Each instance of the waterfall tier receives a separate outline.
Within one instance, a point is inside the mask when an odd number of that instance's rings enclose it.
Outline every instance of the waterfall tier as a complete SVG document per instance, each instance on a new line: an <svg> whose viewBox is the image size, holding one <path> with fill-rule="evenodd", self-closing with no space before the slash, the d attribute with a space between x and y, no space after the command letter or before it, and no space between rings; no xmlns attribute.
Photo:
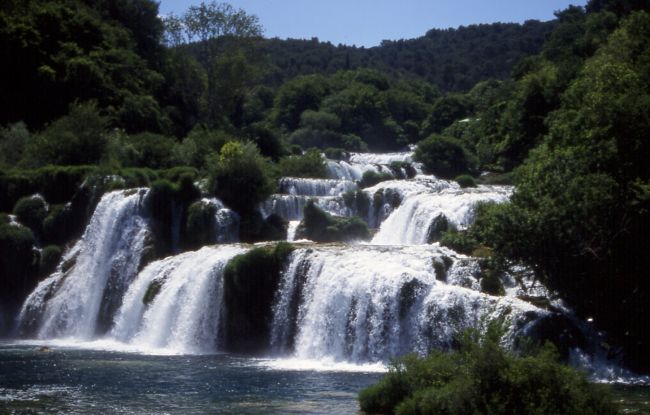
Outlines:
<svg viewBox="0 0 650 415"><path fill-rule="evenodd" d="M38 338L67 337L90 339L104 328L120 304L123 294L137 273L149 230L147 222L143 215L143 203L147 189L133 189L107 193L101 199L81 239L64 256L56 271L41 283L26 300L19 316L23 330L34 331Z"/></svg>

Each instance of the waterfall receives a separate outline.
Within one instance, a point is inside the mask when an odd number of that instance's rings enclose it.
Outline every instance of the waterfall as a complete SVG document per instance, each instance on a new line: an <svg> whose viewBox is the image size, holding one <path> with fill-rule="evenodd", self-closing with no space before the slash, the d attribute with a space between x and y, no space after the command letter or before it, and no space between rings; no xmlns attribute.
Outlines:
<svg viewBox="0 0 650 415"><path fill-rule="evenodd" d="M357 189L356 183L349 180L317 179L297 178L285 177L280 180L280 191L284 194L310 196L337 196L344 192Z"/></svg>
<svg viewBox="0 0 650 415"><path fill-rule="evenodd" d="M151 263L140 272L125 295L123 303L115 318L110 337L118 341L133 345L140 349L166 349L175 353L207 353L215 351L219 338L219 326L223 305L223 271L228 261L236 255L245 252L245 248L235 245L226 245L215 247L206 247L194 252L188 252Z"/></svg>
<svg viewBox="0 0 650 415"><path fill-rule="evenodd" d="M264 217L274 214L278 215L284 219L289 221L300 220L303 218L303 211L304 207L310 199L315 199L318 206L325 211L338 216L351 216L352 212L345 204L344 199L340 196L328 196L316 197L297 195L292 195L274 194L261 205L260 209Z"/></svg>
<svg viewBox="0 0 650 415"><path fill-rule="evenodd" d="M223 203L218 198L203 198L200 202L205 205L211 206L215 212L214 221L214 227L213 231L215 243L234 243L239 241L239 230L240 218L238 214L234 211L225 207Z"/></svg>
<svg viewBox="0 0 650 415"><path fill-rule="evenodd" d="M428 243L430 231L436 219L443 217L450 223L461 229L467 227L473 218L474 207L477 203L490 201L503 202L509 198L510 188L493 186L480 186L476 188L465 189L451 188L434 193L426 192L409 194L397 209L393 211L383 223L372 241L373 244L399 245L415 245Z"/></svg>
<svg viewBox="0 0 650 415"><path fill-rule="evenodd" d="M494 297L476 291L477 281L475 277L478 265L474 259L461 256L439 246L404 247L357 246L353 247L321 246L298 250L293 253L290 264L283 276L276 297L271 331L272 347L276 352L290 352L293 344L293 356L302 359L325 359L339 361L368 362L386 361L390 357L413 351L424 354L434 347L447 348L452 346L456 334L469 327L478 327L500 317L511 324L511 339L531 322L548 312L511 297ZM433 264L445 257L454 260L446 276L438 275L443 272Z"/></svg>
<svg viewBox="0 0 650 415"><path fill-rule="evenodd" d="M110 192L104 195L98 205L81 239L64 256L55 273L40 283L24 304L19 317L21 327L35 329L37 338L68 337L83 339L91 339L100 328L100 324L107 321L118 306L124 292L137 272L148 232L147 222L144 218L142 202L147 192L145 188Z"/></svg>
<svg viewBox="0 0 650 415"><path fill-rule="evenodd" d="M369 154L353 153L347 161L327 161L331 179L282 178L279 183L281 194L274 194L259 206L264 216L276 214L290 221L287 239L293 241L307 201L313 198L321 209L337 216L360 216L378 230L370 243L357 245L296 243L284 265L266 253L249 259L273 270L275 292L267 292L265 309L273 298L271 310L255 311L268 331L259 336L277 356L314 360L361 363L385 362L390 358L409 352L425 354L433 348L451 348L458 334L468 327L484 328L489 321L503 320L509 329L505 341L512 344L517 336L531 332L544 332L551 325L536 325L548 318L565 317L558 301L544 309L518 298L549 298L543 287L521 291L522 278L502 277L507 294L495 297L481 292L481 266L478 259L461 255L434 242L442 225L465 229L473 220L476 204L484 201L505 202L513 190L505 186L481 186L462 190L457 183L422 174L410 153ZM221 244L164 258L140 267L142 256L154 242L143 206L146 188L109 192L102 197L81 239L65 253L56 271L41 282L24 303L19 316L21 336L47 339L105 341L148 353L211 353L229 345L232 326L228 321L231 294L224 292L224 270L229 260L253 247L238 244L239 216L215 198L200 199L198 209L211 236L201 240ZM169 231L176 248L182 248L182 225L189 209L179 205L174 208ZM357 183L365 171L388 172L393 178L361 190ZM244 288L237 300L245 303L248 293Z"/></svg>

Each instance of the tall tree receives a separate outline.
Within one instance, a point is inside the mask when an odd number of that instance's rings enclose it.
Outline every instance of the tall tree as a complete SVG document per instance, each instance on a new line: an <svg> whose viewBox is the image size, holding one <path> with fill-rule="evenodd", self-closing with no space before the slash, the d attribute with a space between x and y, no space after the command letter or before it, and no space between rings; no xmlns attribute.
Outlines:
<svg viewBox="0 0 650 415"><path fill-rule="evenodd" d="M166 33L165 38L169 45L179 47L184 44L197 42L200 48L200 59L207 71L207 88L208 92L205 115L206 121L213 124L223 117L224 103L218 98L224 93L223 86L229 84L218 77L230 74L239 78L233 83L234 87L241 87L241 75L251 72L247 70L242 71L232 71L227 69L233 67L232 62L239 61L234 66L241 64L241 59L236 59L229 64L221 65L219 61L227 55L232 53L237 54L237 50L243 40L262 36L262 29L258 19L255 15L250 15L241 9L235 9L230 4L213 2L202 2L198 5L192 6L181 16L170 15L165 20ZM238 91L227 91L228 99L233 102L232 95Z"/></svg>

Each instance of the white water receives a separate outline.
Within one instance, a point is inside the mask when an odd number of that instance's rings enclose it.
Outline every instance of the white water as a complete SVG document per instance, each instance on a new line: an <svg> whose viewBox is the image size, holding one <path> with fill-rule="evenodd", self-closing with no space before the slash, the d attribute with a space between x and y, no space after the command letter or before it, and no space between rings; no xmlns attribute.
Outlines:
<svg viewBox="0 0 650 415"><path fill-rule="evenodd" d="M323 370L385 370L384 364L390 357L413 351L424 354L432 348L449 348L457 334L467 327L484 327L490 321L501 317L511 326L505 342L511 342L549 312L515 298L522 292L513 281L505 281L507 296L497 297L481 293L477 260L457 254L435 243L427 244L430 225L441 215L461 230L473 220L474 208L479 201L506 201L512 189L495 185L463 190L455 183L420 174L409 180L390 180L362 190L370 204L365 220L379 230L369 245L297 245L281 277L272 312L270 348L280 358L262 364L269 367ZM239 245L222 245L179 254L150 263L138 273L142 251L149 232L141 207L146 190L111 192L101 200L82 239L65 256L57 271L41 283L24 304L20 317L23 328L52 344L156 354L215 353L224 334L220 324L224 306L223 270L229 260L249 248ZM275 213L290 221L287 240L293 240L305 203L312 197L323 210L342 217L360 213L345 204L341 193L355 189L364 171L391 171L390 162L411 162L411 153L352 154L349 161L327 162L332 179L281 179L280 188L284 194L274 195L260 206L265 216ZM239 231L239 217L214 198L200 201L215 208L214 243L236 243ZM454 259L444 278L438 274L444 256ZM180 232L180 212L172 227ZM69 270L63 264L75 261Z"/></svg>
<svg viewBox="0 0 650 415"><path fill-rule="evenodd" d="M216 198L203 198L200 202L205 205L212 206L215 212L213 235L214 235L213 243L235 243L239 241L239 233L240 217L236 212L228 208L226 208L220 200Z"/></svg>
<svg viewBox="0 0 650 415"><path fill-rule="evenodd" d="M347 180L321 179L293 178L288 177L280 179L280 191L284 194L310 196L337 196L344 192L358 189L355 182Z"/></svg>
<svg viewBox="0 0 650 415"><path fill-rule="evenodd" d="M469 327L477 327L499 317L521 328L534 319L548 313L529 304L510 297L493 297L473 290L476 265L473 260L455 255L452 251L435 246L394 248L366 246L349 247L333 246L322 246L295 251L277 293L272 326L272 346L276 352L288 352L293 341L293 359L348 361L356 363L384 362L390 357L414 351L424 354L433 347L450 348L456 334ZM450 272L449 283L437 281L433 265L434 258L454 254L455 260Z"/></svg>
<svg viewBox="0 0 650 415"><path fill-rule="evenodd" d="M206 247L194 252L188 252L151 263L138 276L129 289L124 298L123 304L116 316L113 329L108 337L141 350L168 350L174 353L185 353L190 354L215 352L219 338L219 324L223 306L223 271L228 261L235 256L246 251L243 247L236 245ZM159 292L145 305L145 295L153 282L159 286Z"/></svg>
<svg viewBox="0 0 650 415"><path fill-rule="evenodd" d="M65 254L56 272L39 284L33 293L27 298L19 317L22 323L36 328L37 338L70 337L82 339L90 339L96 334L98 319L107 315L100 315L100 309L104 306L104 312L110 314L112 301L121 299L122 294L137 272L148 229L148 225L142 214L142 203L147 191L143 188L125 191L116 191L105 194L99 203L82 237L73 248ZM74 262L73 266L68 270L63 269L63 264Z"/></svg>
<svg viewBox="0 0 650 415"><path fill-rule="evenodd" d="M473 219L474 208L478 202L504 202L508 199L510 192L509 188L492 186L480 186L476 188L465 189L449 188L435 193L425 192L408 194L398 208L382 223L378 233L373 237L372 244L397 245L417 245L427 243L430 228L436 218L441 215L446 217L448 221L459 229L465 229Z"/></svg>

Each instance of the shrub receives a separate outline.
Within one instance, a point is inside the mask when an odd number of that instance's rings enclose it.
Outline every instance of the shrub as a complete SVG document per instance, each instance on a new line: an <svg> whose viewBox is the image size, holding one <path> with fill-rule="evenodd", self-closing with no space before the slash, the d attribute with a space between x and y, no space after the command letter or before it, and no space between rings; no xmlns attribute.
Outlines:
<svg viewBox="0 0 650 415"><path fill-rule="evenodd" d="M478 243L473 236L466 231L459 231L452 229L443 234L440 240L440 244L454 250L455 251L467 255L471 255L472 253L478 245Z"/></svg>
<svg viewBox="0 0 650 415"><path fill-rule="evenodd" d="M319 151L315 149L310 149L303 155L295 155L282 158L279 163L280 174L285 177L328 178L328 171L325 161Z"/></svg>
<svg viewBox="0 0 650 415"><path fill-rule="evenodd" d="M20 223L28 227L37 234L42 234L43 221L46 217L48 212L48 208L44 199L39 194L27 197L21 198L14 207L13 212L17 217Z"/></svg>
<svg viewBox="0 0 650 415"><path fill-rule="evenodd" d="M61 258L63 251L61 247L57 245L49 245L42 249L40 256L39 271L39 275L46 275L52 273L55 269L59 262Z"/></svg>
<svg viewBox="0 0 650 415"><path fill-rule="evenodd" d="M42 227L43 238L46 243L52 243L61 244L66 242L70 238L72 230L72 221L70 217L70 210L63 205L51 205L48 216L43 220Z"/></svg>
<svg viewBox="0 0 650 415"><path fill-rule="evenodd" d="M425 170L437 176L444 178L452 178L458 175L467 173L473 170L474 166L473 158L465 148L455 139L448 137L436 135L432 135L427 138L419 142L415 151L414 156L415 160L423 163Z"/></svg>
<svg viewBox="0 0 650 415"><path fill-rule="evenodd" d="M492 414L615 414L616 408L604 386L589 383L584 374L560 363L555 348L549 344L529 355L516 355L503 349L500 343L500 330L496 324L490 324L486 334L482 337L474 330L467 331L460 340L460 350L448 353L435 351L425 358L409 355L392 362L389 372L379 383L361 391L358 398L363 412L374 413L408 415L445 414L449 415L475 413Z"/></svg>
<svg viewBox="0 0 650 415"><path fill-rule="evenodd" d="M361 179L358 184L360 188L364 188L371 187L381 182L393 179L393 177L390 173L382 172L367 171L363 173L362 179Z"/></svg>
<svg viewBox="0 0 650 415"><path fill-rule="evenodd" d="M260 202L266 199L273 191L273 184L271 180L271 168L267 160L262 157L254 144L250 143L229 142L223 146L218 157L212 157L209 162L210 177L213 190L217 197L230 207L242 215L247 214L255 210Z"/></svg>
<svg viewBox="0 0 650 415"><path fill-rule="evenodd" d="M309 200L304 208L304 218L299 225L296 232L296 239L306 238L318 242L324 242L345 241L363 239L369 239L370 235L367 224L358 217L346 218L336 217L320 209L314 202L314 200Z"/></svg>
<svg viewBox="0 0 650 415"><path fill-rule="evenodd" d="M107 142L107 130L108 120L99 114L98 110L94 104L81 104L79 105L72 105L68 114L55 121L29 143L26 149L26 164L36 167L49 164L60 165L84 165L97 163L103 157Z"/></svg>
<svg viewBox="0 0 650 415"><path fill-rule="evenodd" d="M470 175L465 174L457 176L454 180L460 185L461 188L476 187L476 183L474 179L471 175Z"/></svg>

